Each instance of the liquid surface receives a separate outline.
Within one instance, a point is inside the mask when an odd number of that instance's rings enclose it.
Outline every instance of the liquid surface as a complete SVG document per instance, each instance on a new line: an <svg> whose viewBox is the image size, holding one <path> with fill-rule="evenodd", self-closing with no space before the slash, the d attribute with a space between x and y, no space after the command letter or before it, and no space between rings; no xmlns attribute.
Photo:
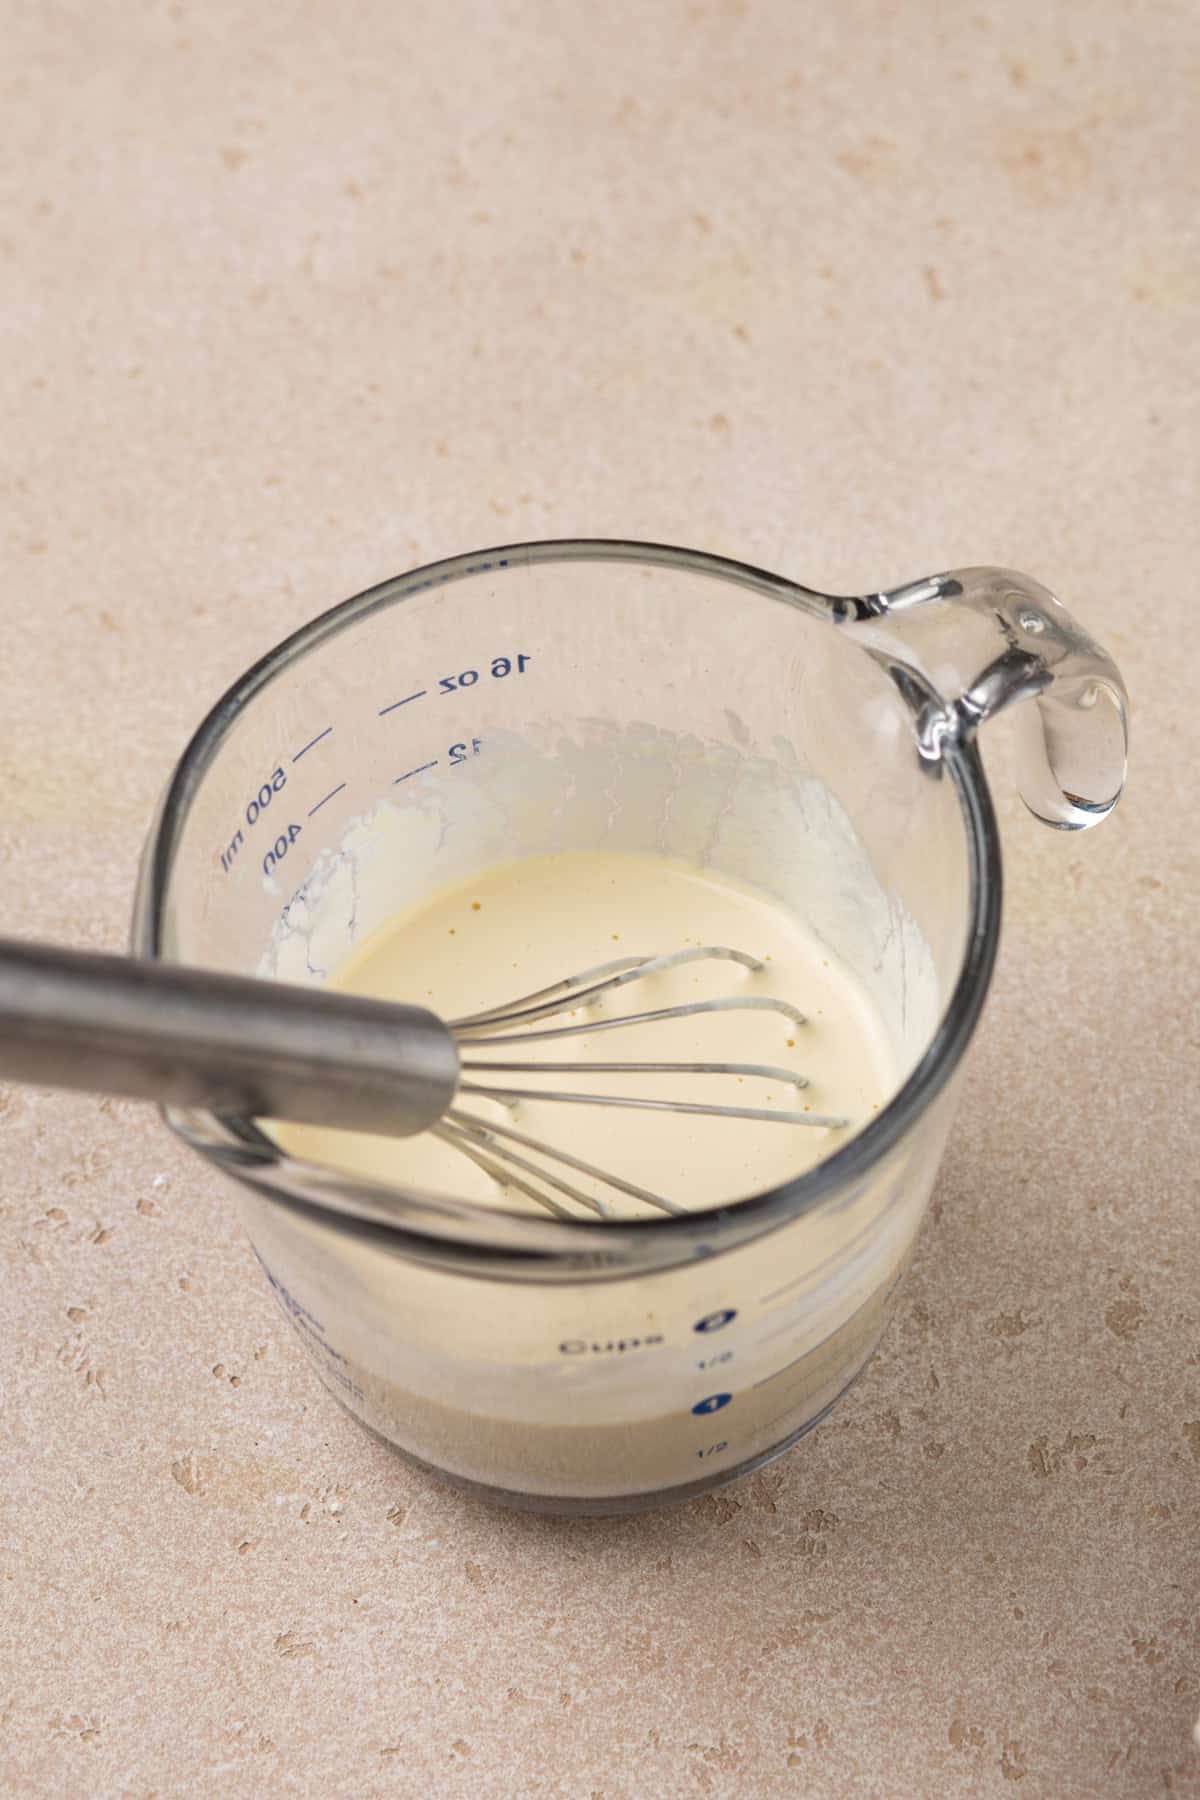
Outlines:
<svg viewBox="0 0 1200 1800"><path fill-rule="evenodd" d="M520 1044L463 1044L463 1082L697 1102L846 1120L838 1128L524 1099L509 1107L461 1090L455 1107L484 1126L502 1125L549 1143L691 1211L711 1208L792 1179L825 1158L865 1125L896 1089L896 1064L881 1021L863 989L798 919L764 894L676 860L632 853L568 852L515 860L445 889L387 922L354 949L329 982L343 991L427 1006L449 1021L509 1003L575 973L627 956L654 956L715 944L748 953L763 964L756 972L728 960L700 960L629 983L610 996L538 1023L543 1028L584 1024L724 996L781 998L802 1011L804 1024L770 1010L722 1011ZM285 1123L271 1129L289 1154L374 1179L524 1211L542 1211L530 1197L430 1133L403 1139ZM511 1073L467 1069L478 1062L750 1062L805 1077L808 1085L750 1075L713 1074ZM656 1208L546 1161L542 1165L608 1205L615 1216L655 1216ZM580 1219L594 1215L551 1188L555 1202Z"/></svg>

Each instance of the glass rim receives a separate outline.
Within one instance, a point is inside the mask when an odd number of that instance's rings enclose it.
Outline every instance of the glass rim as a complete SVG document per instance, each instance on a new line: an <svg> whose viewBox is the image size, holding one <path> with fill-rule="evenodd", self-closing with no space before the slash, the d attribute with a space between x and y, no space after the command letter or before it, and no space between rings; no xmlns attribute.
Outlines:
<svg viewBox="0 0 1200 1800"><path fill-rule="evenodd" d="M782 1184L701 1213L606 1223L538 1217L446 1198L449 1218L476 1217L472 1231L439 1230L436 1215L416 1194L334 1172L289 1157L247 1121L246 1145L231 1154L228 1124L205 1112L191 1113L186 1127L164 1109L166 1124L190 1146L274 1201L322 1216L329 1224L396 1245L437 1242L439 1260L469 1262L471 1253L608 1266L608 1272L713 1253L799 1217L868 1175L907 1136L956 1072L979 1020L998 948L1002 892L1000 843L994 808L977 747L966 737L943 743L940 760L954 782L968 853L969 891L965 946L955 982L925 1051L890 1100L850 1141L804 1173ZM539 539L439 560L380 583L329 608L280 641L233 682L192 733L164 790L146 837L135 898L130 947L137 956L162 958L164 920L176 855L192 803L229 730L251 699L289 668L334 637L415 595L481 574L569 561L628 562L685 570L743 587L833 625L854 612L855 599L821 593L741 561L635 539ZM360 1194L378 1193L411 1203L413 1219L365 1217L288 1184L281 1173L290 1167Z"/></svg>

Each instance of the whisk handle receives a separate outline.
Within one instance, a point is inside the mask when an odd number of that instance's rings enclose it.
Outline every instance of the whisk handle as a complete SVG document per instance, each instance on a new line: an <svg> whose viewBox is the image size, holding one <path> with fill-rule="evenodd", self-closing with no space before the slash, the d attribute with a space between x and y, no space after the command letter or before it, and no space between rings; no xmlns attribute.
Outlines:
<svg viewBox="0 0 1200 1800"><path fill-rule="evenodd" d="M458 1051L445 1025L426 1009L174 964L0 938L0 1076L27 1083L90 1090L230 1115L272 1118L404 1136L426 1129L450 1106L458 1083Z"/></svg>

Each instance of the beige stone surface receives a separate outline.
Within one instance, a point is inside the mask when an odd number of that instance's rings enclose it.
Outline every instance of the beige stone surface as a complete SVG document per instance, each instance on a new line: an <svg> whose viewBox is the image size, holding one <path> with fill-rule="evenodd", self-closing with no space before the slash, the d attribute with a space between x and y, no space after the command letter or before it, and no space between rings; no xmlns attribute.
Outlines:
<svg viewBox="0 0 1200 1800"><path fill-rule="evenodd" d="M628 1522L562 1524L496 1513L411 1472L354 1426L316 1384L240 1237L230 1196L137 1106L0 1089L0 1244L3 1254L2 1790L11 1795L579 1796L1131 1796L1197 1792L1200 1301L1197 1284L1196 628L1200 26L1189 0L955 7L924 0L633 0L454 4L14 3L3 21L3 658L0 664L0 929L113 947L124 941L137 850L154 798L187 732L226 683L278 637L338 598L424 559L500 540L584 532L697 543L833 588L874 587L968 561L1004 561L1052 584L1124 662L1136 703L1134 783L1112 824L1082 841L1044 833L1011 798L1003 729L991 746L1011 878L1005 950L936 1200L896 1322L859 1389L803 1447L765 1473L681 1510Z"/></svg>

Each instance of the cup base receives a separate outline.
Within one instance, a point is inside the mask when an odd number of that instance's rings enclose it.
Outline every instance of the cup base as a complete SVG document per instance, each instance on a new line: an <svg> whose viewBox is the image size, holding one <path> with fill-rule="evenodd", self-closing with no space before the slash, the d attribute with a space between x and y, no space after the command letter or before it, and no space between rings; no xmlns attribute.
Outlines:
<svg viewBox="0 0 1200 1800"><path fill-rule="evenodd" d="M366 1422L336 1394L332 1395L352 1419L404 1462L461 1493L504 1510L568 1519L626 1517L685 1503L757 1471L789 1451L827 1418L859 1379L873 1358L875 1346L843 1387L815 1415L776 1444L732 1467L684 1484L627 1495L585 1497L524 1493L481 1483L439 1467L402 1448Z"/></svg>

